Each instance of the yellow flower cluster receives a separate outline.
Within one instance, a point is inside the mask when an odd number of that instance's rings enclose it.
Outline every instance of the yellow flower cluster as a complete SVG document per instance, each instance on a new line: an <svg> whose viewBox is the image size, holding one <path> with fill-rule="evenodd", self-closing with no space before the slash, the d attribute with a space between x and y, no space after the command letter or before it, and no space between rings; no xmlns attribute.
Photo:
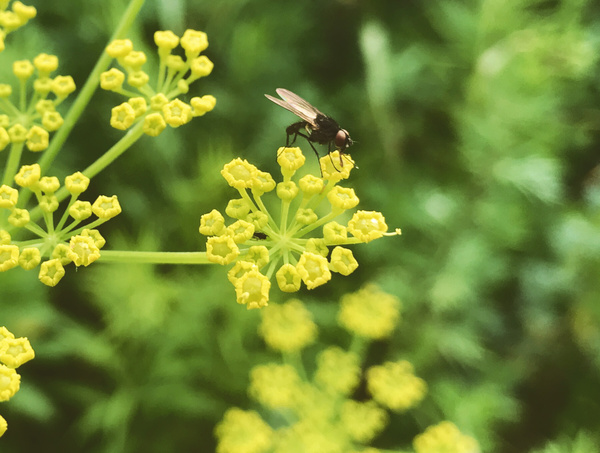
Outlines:
<svg viewBox="0 0 600 453"><path fill-rule="evenodd" d="M63 125L63 118L56 109L75 89L75 84L71 76L50 76L58 67L58 59L55 55L40 54L33 59L33 63L28 60L15 61L12 67L14 75L19 79L19 92L15 97L19 100L16 104L10 101L13 93L11 84L0 83L0 152L9 144L20 147L24 145L32 152L44 151L49 146L49 133L57 130ZM27 92L28 80L37 73L32 85L34 92L30 97ZM53 97L49 98L51 92Z"/></svg>
<svg viewBox="0 0 600 453"><path fill-rule="evenodd" d="M285 364L268 363L254 367L250 374L249 395L271 413L279 411L288 424L273 430L256 412L246 412L236 408L228 411L216 430L218 441L217 451L225 453L247 452L252 453L327 452L334 453L361 452L377 453L377 449L365 447L387 426L389 416L385 408L397 408L397 403L389 404L381 399L386 391L392 402L396 401L399 393L414 392L415 385L405 374L393 373L389 380L382 383L375 366L367 372L374 375L372 389L370 376L368 383L374 399L363 401L357 401L351 398L359 385L362 373L360 356L333 345L324 349L316 356L316 367L311 379L307 379L300 360L295 361L296 366L291 366L289 353L296 353L316 337L316 330L307 310L299 300L294 299L285 304L269 306L262 311L262 320L259 331L269 344L282 352L287 359ZM421 398L413 398L404 407L418 403ZM376 292L382 297L390 296L380 291ZM388 369L388 363L381 368ZM392 378L399 378L392 384Z"/></svg>
<svg viewBox="0 0 600 453"><path fill-rule="evenodd" d="M387 362L383 365L370 367L367 371L367 386L374 399L382 405L394 411L404 411L418 404L424 397L427 390L427 386L424 380L414 375L414 370L412 364L405 360L401 360L394 362Z"/></svg>
<svg viewBox="0 0 600 453"><path fill-rule="evenodd" d="M230 186L238 190L241 198L229 200L225 213L236 220L228 226L221 212L214 210L201 217L200 232L207 236L207 257L209 261L225 265L235 263L227 276L236 289L237 302L251 308L261 308L268 304L271 280L274 276L279 288L285 292L297 292L303 282L309 290L322 285L332 279L332 271L349 276L359 265L347 245L368 242L386 235L387 227L382 213L371 211L356 211L346 225L337 222L336 218L358 205L359 200L353 189L339 186L338 182L349 177L353 162L347 153L340 169L332 163L340 158L338 150L320 160L322 176L307 175L293 179L306 160L299 147L278 149L278 160L284 180L277 184L271 174L261 171L247 161L237 158L225 165L221 173ZM273 191L277 198L273 200L274 209L267 209L267 198Z"/></svg>
<svg viewBox="0 0 600 453"><path fill-rule="evenodd" d="M259 328L259 332L269 346L274 349L286 353L299 351L314 341L317 335L317 325L313 322L311 314L298 299L293 299L283 304L272 305L268 310L261 311L262 322Z"/></svg>
<svg viewBox="0 0 600 453"><path fill-rule="evenodd" d="M23 166L14 178L16 183L20 187L20 191L7 185L0 186L0 217L6 216L9 227L0 230L0 273L19 266L26 270L34 269L41 263L39 274L40 281L49 286L55 286L65 274L64 266L71 262L78 266L87 266L100 257L100 249L105 245L105 240L95 228L120 213L121 209L117 197L99 196L94 203L77 199L88 188L89 180L83 173L77 172L65 178L65 190L72 195L59 221L55 224L54 213L59 209L59 201L56 194L60 187L58 178L51 176L41 176L41 167L37 164ZM19 195L25 189L33 193L38 201L37 211L42 218L44 227L34 221L35 212L18 207ZM84 221L88 220L92 215L98 217L84 226L79 225ZM24 235L34 235L33 239ZM42 263L44 257L49 258Z"/></svg>
<svg viewBox="0 0 600 453"><path fill-rule="evenodd" d="M102 73L100 82L101 88L127 96L127 101L113 108L110 122L112 127L122 130L129 129L133 124L141 123L144 133L151 136L158 136L168 125L175 128L188 123L194 117L201 116L213 109L217 100L211 95L192 98L189 104L176 97L188 92L190 85L198 79L210 75L214 64L204 55L199 54L208 47L207 35L203 32L189 29L180 38L171 31L157 31L153 37L157 46L160 62L156 84L151 86L150 77L142 68L148 58L144 53L133 49L133 43L128 39L116 40L109 44L106 51L110 56L116 59L125 72L115 67ZM179 45L184 49L185 59L171 52ZM130 87L124 88L125 83Z"/></svg>
<svg viewBox="0 0 600 453"><path fill-rule="evenodd" d="M454 424L448 421L444 421L435 426L431 426L414 438L413 443L416 453L480 453L480 449L476 440L469 436L462 434Z"/></svg>
<svg viewBox="0 0 600 453"><path fill-rule="evenodd" d="M386 293L380 290L374 285L369 285L354 293L348 294L343 296L341 302L341 306L338 318L339 323L348 330L362 337L373 339L381 339L389 337L399 320L400 314L400 301L394 296Z"/></svg>
<svg viewBox="0 0 600 453"><path fill-rule="evenodd" d="M36 8L32 6L28 6L19 1L14 2L11 6L11 10L7 10L8 4L11 2L8 0L0 0L0 53L5 49L5 39L6 35L25 25L28 21L36 16L37 12Z"/></svg>
<svg viewBox="0 0 600 453"><path fill-rule="evenodd" d="M20 387L20 376L15 369L34 358L35 354L27 338L17 338L5 327L0 327L0 402L7 401L16 394ZM7 428L6 420L0 415L0 437L4 434Z"/></svg>

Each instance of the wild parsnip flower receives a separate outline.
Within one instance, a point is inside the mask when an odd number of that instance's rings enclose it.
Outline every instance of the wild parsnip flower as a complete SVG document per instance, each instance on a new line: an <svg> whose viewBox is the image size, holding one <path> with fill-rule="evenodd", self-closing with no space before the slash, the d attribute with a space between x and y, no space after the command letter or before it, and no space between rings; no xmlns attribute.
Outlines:
<svg viewBox="0 0 600 453"><path fill-rule="evenodd" d="M328 392L345 395L349 395L356 387L360 380L361 371L359 357L354 353L345 351L338 347L332 346L320 352L317 358L317 368L314 379L319 386Z"/></svg>
<svg viewBox="0 0 600 453"><path fill-rule="evenodd" d="M428 427L423 433L416 436L413 441L413 445L416 453L478 453L481 451L477 442L474 438L461 433L457 427L452 423L447 420L436 425Z"/></svg>
<svg viewBox="0 0 600 453"><path fill-rule="evenodd" d="M54 132L62 126L63 122L62 115L55 109L76 89L72 76L50 76L58 67L58 60L56 56L42 53L35 57L32 62L28 60L15 61L12 66L14 76L18 79L14 92L11 85L4 83L0 84L0 97L4 99L0 106L0 150L10 144L19 147L24 146L33 152L42 152L48 148L50 141L50 133ZM2 34L2 17L6 17L7 11L2 12L0 7L0 38ZM14 1L13 9L20 3ZM34 7L32 16L36 16ZM32 83L25 83L32 79Z"/></svg>
<svg viewBox="0 0 600 453"><path fill-rule="evenodd" d="M427 386L424 380L414 375L413 366L408 362L404 360L393 362L387 362L380 366L373 366L367 370L367 386L375 401L384 406L396 411L403 411L412 407L419 403L426 394Z"/></svg>
<svg viewBox="0 0 600 453"><path fill-rule="evenodd" d="M0 341L0 362L9 367L16 368L27 362L35 357L34 351L27 338L6 338Z"/></svg>
<svg viewBox="0 0 600 453"><path fill-rule="evenodd" d="M14 334L5 327L1 325L0 330L0 402L7 401L20 390L21 376L14 370L34 357L34 352L27 338L15 338ZM0 415L0 437L6 432L7 426L6 420Z"/></svg>
<svg viewBox="0 0 600 453"><path fill-rule="evenodd" d="M294 368L290 365L266 364L257 366L252 369L250 373L250 382L249 393L253 398L264 406L270 408L279 408L292 407L301 395L302 390L300 377Z"/></svg>
<svg viewBox="0 0 600 453"><path fill-rule="evenodd" d="M317 328L315 323L313 322L311 313L305 308L301 301L293 299L281 305L273 305L261 312L262 321L259 327L259 332L269 346L274 349L283 352L293 352L298 351L315 341L317 334Z"/></svg>
<svg viewBox="0 0 600 453"><path fill-rule="evenodd" d="M160 63L155 81L151 83L151 76L142 69L148 58L143 52L134 50L132 41L125 39L115 40L107 46L106 51L124 69L112 68L102 74L100 80L100 88L120 94L128 98L125 102L113 108L110 123L115 129L126 130L138 123L142 123L143 133L152 136L157 136L168 126L175 128L188 123L195 117L204 115L215 107L216 99L210 95L192 97L188 104L178 97L189 92L191 83L212 73L213 64L207 57L199 54L208 47L207 35L202 31L187 30L181 39L171 31L157 31L154 36L155 43L158 49ZM171 52L180 44L185 54L185 59Z"/></svg>
<svg viewBox="0 0 600 453"><path fill-rule="evenodd" d="M207 235L207 256L210 261L225 265L234 264L228 278L236 289L237 302L251 308L259 308L267 305L269 299L267 283L275 277L279 289L285 292L297 292L303 282L309 290L327 283L332 277L332 272L348 275L359 266L347 245L370 241L385 235L399 234L399 230L389 234L382 214L374 211L357 211L345 225L340 223L339 217L358 206L359 200L353 189L339 186L338 181L348 178L354 164L349 155L345 155L343 168L335 170L330 161L339 161L340 154L336 151L320 160L323 176L319 177L309 174L296 178L297 171L304 165L305 158L299 147L278 149L277 157L284 180L276 184L274 177L245 160L237 158L226 164L221 173L229 185L238 190L240 197L230 200L225 213L236 220L228 227L223 215L215 210L201 217L200 233ZM267 250L256 259L256 245ZM234 234L232 227L241 232ZM274 204L273 208L268 208L269 203Z"/></svg>
<svg viewBox="0 0 600 453"><path fill-rule="evenodd" d="M6 9L11 0L4 0L0 2L0 53L4 50L6 45L5 40L6 36L10 33L25 25L28 21L36 16L37 12L36 8L32 6L28 6L19 1L12 2L11 10Z"/></svg>
<svg viewBox="0 0 600 453"><path fill-rule="evenodd" d="M225 414L222 421L216 426L215 433L218 440L217 453L260 453L267 452L270 448L272 444L272 440L273 430L260 416L256 411L246 411L236 408L230 408Z"/></svg>
<svg viewBox="0 0 600 453"><path fill-rule="evenodd" d="M77 199L87 189L90 179L79 171L65 178L65 187L71 196L61 216L54 216L60 205L56 194L60 188L60 181L55 176L42 176L39 164L23 165L14 178L18 189L5 185L0 188L0 209L11 211L7 217L10 227L5 230L0 230L0 272L19 266L26 270L32 270L41 264L38 277L41 282L49 286L55 286L65 274L65 266L72 262L77 266L87 266L100 257L100 250L105 242L96 227L119 214L121 210L117 197L99 196L93 203ZM32 216L33 209L16 208L19 194L24 191L29 191L34 195L42 218ZM46 63L47 69L52 69L51 61ZM94 214L96 218L90 219Z"/></svg>
<svg viewBox="0 0 600 453"><path fill-rule="evenodd" d="M347 400L342 404L340 421L351 438L355 441L362 444L367 444L373 440L387 425L389 417L387 412L373 401L360 402L352 400Z"/></svg>
<svg viewBox="0 0 600 453"><path fill-rule="evenodd" d="M349 331L363 337L373 339L382 339L390 336L399 321L400 315L400 301L394 296L381 291L377 286L371 284L354 293L344 295L341 300L338 316L338 320L341 325Z"/></svg>

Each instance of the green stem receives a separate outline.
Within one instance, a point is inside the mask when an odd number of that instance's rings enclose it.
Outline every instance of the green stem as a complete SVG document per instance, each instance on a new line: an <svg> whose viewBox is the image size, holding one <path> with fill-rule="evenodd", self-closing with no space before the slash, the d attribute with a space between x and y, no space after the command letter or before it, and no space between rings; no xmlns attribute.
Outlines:
<svg viewBox="0 0 600 453"><path fill-rule="evenodd" d="M207 259L206 252L159 252L137 251L126 251L102 250L99 262L135 263L154 264L214 264Z"/></svg>
<svg viewBox="0 0 600 453"><path fill-rule="evenodd" d="M20 163L22 152L24 146L24 142L17 142L11 144L10 154L7 162L5 170L2 184L12 185L14 177L17 174Z"/></svg>
<svg viewBox="0 0 600 453"><path fill-rule="evenodd" d="M43 175L53 161L75 125L99 84L100 78L100 74L106 70L112 59L106 52L103 52L92 71L64 120L64 123L54 136L51 144L39 161ZM131 0L119 24L115 30L109 41L110 42L124 37L132 25L145 0Z"/></svg>

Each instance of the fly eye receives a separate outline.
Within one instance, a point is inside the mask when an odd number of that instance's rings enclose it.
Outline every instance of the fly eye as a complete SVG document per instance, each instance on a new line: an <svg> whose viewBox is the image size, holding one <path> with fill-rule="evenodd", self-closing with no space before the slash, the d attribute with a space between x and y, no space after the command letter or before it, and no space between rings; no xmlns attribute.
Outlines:
<svg viewBox="0 0 600 453"><path fill-rule="evenodd" d="M337 133L335 137L335 144L337 148L345 148L351 144L351 140L346 130L340 129Z"/></svg>

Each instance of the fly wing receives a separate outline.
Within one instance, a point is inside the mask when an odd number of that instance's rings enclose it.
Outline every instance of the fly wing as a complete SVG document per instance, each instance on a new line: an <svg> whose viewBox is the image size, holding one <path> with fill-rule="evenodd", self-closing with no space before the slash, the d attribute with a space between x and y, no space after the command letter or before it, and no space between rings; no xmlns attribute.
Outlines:
<svg viewBox="0 0 600 453"><path fill-rule="evenodd" d="M310 124L314 127L317 127L316 121L317 115L325 115L302 98L294 93L288 90L279 87L276 91L282 99L278 99L269 95L265 94L267 98L282 107L290 111Z"/></svg>

